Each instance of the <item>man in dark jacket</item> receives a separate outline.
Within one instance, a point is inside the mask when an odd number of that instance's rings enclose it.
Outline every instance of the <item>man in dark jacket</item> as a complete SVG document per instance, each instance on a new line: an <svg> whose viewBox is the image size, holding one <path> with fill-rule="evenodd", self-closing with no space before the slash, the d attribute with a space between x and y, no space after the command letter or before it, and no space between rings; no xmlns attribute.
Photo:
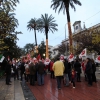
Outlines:
<svg viewBox="0 0 100 100"><path fill-rule="evenodd" d="M21 80L22 82L23 77L22 77L24 73L25 81L26 79L25 70L25 66L23 65L25 65L24 61L22 61L20 67Z"/></svg>
<svg viewBox="0 0 100 100"><path fill-rule="evenodd" d="M30 66L29 64L30 77L30 85L33 85L34 87L35 83L35 76L36 70L35 63L31 62Z"/></svg>
<svg viewBox="0 0 100 100"><path fill-rule="evenodd" d="M90 58L86 58L88 59L85 61L87 61L86 68L85 72L86 72L88 80L88 85L91 86L92 86L92 75L93 71L92 68L92 64Z"/></svg>
<svg viewBox="0 0 100 100"><path fill-rule="evenodd" d="M11 71L12 62L10 61L8 61L8 64L7 64L5 72L6 76L6 84L8 85L12 85L10 83Z"/></svg>
<svg viewBox="0 0 100 100"><path fill-rule="evenodd" d="M64 76L65 86L69 86L69 82L68 71L69 71L68 68L68 62L65 58L64 61L64 65L65 69L64 72Z"/></svg>
<svg viewBox="0 0 100 100"><path fill-rule="evenodd" d="M80 76L81 72L81 64L77 59L74 65L75 70L77 74L77 82L81 82Z"/></svg>
<svg viewBox="0 0 100 100"><path fill-rule="evenodd" d="M37 71L38 75L38 85L44 85L44 70L45 66L42 61L43 60L39 60Z"/></svg>

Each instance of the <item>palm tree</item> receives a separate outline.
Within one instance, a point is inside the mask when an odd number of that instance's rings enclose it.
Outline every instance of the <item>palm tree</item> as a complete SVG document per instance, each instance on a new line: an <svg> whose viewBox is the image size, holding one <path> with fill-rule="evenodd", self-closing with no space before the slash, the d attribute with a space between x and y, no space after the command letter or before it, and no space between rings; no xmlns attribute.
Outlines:
<svg viewBox="0 0 100 100"><path fill-rule="evenodd" d="M31 19L28 23L27 27L29 30L33 30L34 28L35 39L36 47L37 45L37 41L36 34L36 30L38 30L38 28L39 20L35 18L33 19Z"/></svg>
<svg viewBox="0 0 100 100"><path fill-rule="evenodd" d="M5 9L3 10L12 11L16 9L14 7L18 6L17 5L16 3L19 3L19 0L0 0L0 4L1 8Z"/></svg>
<svg viewBox="0 0 100 100"><path fill-rule="evenodd" d="M75 6L74 4L79 5L81 6L81 2L78 0L52 0L51 9L52 7L54 11L55 10L56 13L57 9L59 9L58 12L59 14L61 10L62 11L63 10L64 15L66 10L67 18L68 25L69 37L70 49L70 53L73 53L72 38L72 34L70 22L70 15L69 10L69 6L71 6L72 10L73 8L75 12L75 9L76 11Z"/></svg>
<svg viewBox="0 0 100 100"><path fill-rule="evenodd" d="M49 17L48 14L44 14L46 15L41 15L41 18L38 20L40 20L40 24L39 27L40 25L40 30L41 32L45 32L46 38L46 58L49 58L48 51L48 33L50 30L53 34L53 32L59 30L55 27L58 26L55 22L54 18L51 14Z"/></svg>

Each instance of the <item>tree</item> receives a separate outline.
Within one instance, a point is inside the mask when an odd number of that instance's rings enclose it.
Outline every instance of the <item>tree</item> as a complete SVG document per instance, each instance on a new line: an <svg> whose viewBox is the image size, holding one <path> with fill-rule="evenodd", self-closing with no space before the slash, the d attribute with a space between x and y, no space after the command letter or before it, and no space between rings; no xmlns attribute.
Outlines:
<svg viewBox="0 0 100 100"><path fill-rule="evenodd" d="M100 49L100 31L98 30L92 30L94 31L89 30L85 30L84 33L80 33L73 36L74 43L75 41L77 44L76 51L75 49L75 54L78 54L85 48L89 49L87 50L91 52L92 52L96 51L95 52L99 53L100 51L99 47ZM95 37L94 35L95 33Z"/></svg>
<svg viewBox="0 0 100 100"><path fill-rule="evenodd" d="M42 40L40 45L38 45L38 52L41 56L41 58L44 58L44 55L42 55L46 53L46 48L44 40L43 42Z"/></svg>
<svg viewBox="0 0 100 100"><path fill-rule="evenodd" d="M27 53L34 49L34 44L29 43L25 45L24 48L25 52Z"/></svg>
<svg viewBox="0 0 100 100"><path fill-rule="evenodd" d="M70 49L70 53L73 53L73 49L72 40L72 33L71 28L70 19L69 6L71 6L72 10L73 8L75 12L75 9L76 11L75 6L74 4L79 5L81 6L81 2L78 0L52 0L51 9L52 7L54 11L55 10L56 13L57 9L59 9L58 13L61 13L59 12L63 10L63 12L64 14L66 10L67 18L68 27L69 35L69 41Z"/></svg>
<svg viewBox="0 0 100 100"><path fill-rule="evenodd" d="M17 3L19 3L19 0L0 0L0 4L1 8L2 8L6 11L14 11L16 6L17 6Z"/></svg>
<svg viewBox="0 0 100 100"><path fill-rule="evenodd" d="M27 27L29 30L33 30L34 28L35 39L36 47L37 45L37 39L36 34L36 30L38 30L39 19L38 21L35 17L34 19L31 19L28 23Z"/></svg>
<svg viewBox="0 0 100 100"><path fill-rule="evenodd" d="M42 13L40 20L39 18L40 22L39 27L39 29L41 32L45 32L46 38L46 58L49 58L48 49L48 34L51 30L52 34L53 32L59 30L55 27L59 26L55 23L54 17L52 15L48 16L48 14L43 15Z"/></svg>

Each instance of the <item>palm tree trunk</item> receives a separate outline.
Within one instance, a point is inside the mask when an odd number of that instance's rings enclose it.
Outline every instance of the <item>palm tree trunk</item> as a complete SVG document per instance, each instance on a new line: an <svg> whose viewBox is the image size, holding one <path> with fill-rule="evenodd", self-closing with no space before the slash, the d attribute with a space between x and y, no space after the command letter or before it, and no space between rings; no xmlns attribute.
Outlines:
<svg viewBox="0 0 100 100"><path fill-rule="evenodd" d="M36 47L37 45L37 41L36 34L36 30L34 28L35 39Z"/></svg>
<svg viewBox="0 0 100 100"><path fill-rule="evenodd" d="M46 32L46 58L49 58L48 49L48 32Z"/></svg>
<svg viewBox="0 0 100 100"><path fill-rule="evenodd" d="M67 19L68 25L69 37L69 46L70 54L73 53L73 49L72 38L72 34L71 27L70 18L69 9L70 8L66 9Z"/></svg>

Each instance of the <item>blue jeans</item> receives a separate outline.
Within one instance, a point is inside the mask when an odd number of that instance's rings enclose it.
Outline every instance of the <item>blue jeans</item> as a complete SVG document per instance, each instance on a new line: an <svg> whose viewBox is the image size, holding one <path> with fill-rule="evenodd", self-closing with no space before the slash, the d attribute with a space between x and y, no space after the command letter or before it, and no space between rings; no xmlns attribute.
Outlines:
<svg viewBox="0 0 100 100"><path fill-rule="evenodd" d="M60 88L61 88L61 82L62 76L56 76L57 82L57 87Z"/></svg>
<svg viewBox="0 0 100 100"><path fill-rule="evenodd" d="M66 86L70 85L69 84L69 79L68 74L64 74L65 82L66 82Z"/></svg>
<svg viewBox="0 0 100 100"><path fill-rule="evenodd" d="M44 74L41 74L37 73L38 79L38 85L44 85Z"/></svg>

